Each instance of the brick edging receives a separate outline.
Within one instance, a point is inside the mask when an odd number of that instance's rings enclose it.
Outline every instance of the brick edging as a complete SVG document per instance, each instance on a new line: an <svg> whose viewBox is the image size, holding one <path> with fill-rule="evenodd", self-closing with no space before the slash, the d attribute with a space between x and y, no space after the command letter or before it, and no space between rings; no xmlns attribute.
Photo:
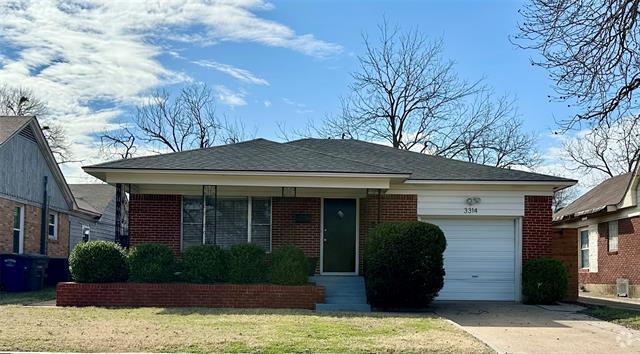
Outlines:
<svg viewBox="0 0 640 354"><path fill-rule="evenodd" d="M57 284L56 293L56 306L63 306L146 307L218 307L241 308L273 308L314 309L316 303L324 303L325 288L311 284L294 286L267 284L201 284L179 283L83 283L65 282Z"/></svg>

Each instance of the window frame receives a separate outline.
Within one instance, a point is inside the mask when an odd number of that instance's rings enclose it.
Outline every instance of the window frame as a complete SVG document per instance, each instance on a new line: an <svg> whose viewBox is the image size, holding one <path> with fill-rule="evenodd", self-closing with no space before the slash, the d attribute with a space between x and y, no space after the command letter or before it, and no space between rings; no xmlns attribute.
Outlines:
<svg viewBox="0 0 640 354"><path fill-rule="evenodd" d="M267 199L269 202L269 240L268 249L264 251L268 253L272 253L273 236L272 232L273 224L273 197L269 196L255 196L257 197L249 196L228 196L223 196L217 198L219 199L242 199L246 201L247 205L247 234L246 243L250 244L252 240L252 228L253 224L252 220L253 206L253 198L262 199ZM190 198L198 198L201 196L195 195L183 195L181 198L181 241L180 246L182 251L185 251L184 242L184 201L185 197ZM202 244L206 244L206 197L203 193L202 198L202 210L203 214L202 223ZM266 224L255 224L258 226L266 226ZM190 225L196 225L191 223L190 223Z"/></svg>
<svg viewBox="0 0 640 354"><path fill-rule="evenodd" d="M619 229L618 220L615 220L607 222L608 233L607 234L607 243L608 251L611 252L618 252L619 246ZM612 240L615 239L615 248L612 247ZM614 226L615 234L615 236L611 235L613 234L612 226Z"/></svg>
<svg viewBox="0 0 640 354"><path fill-rule="evenodd" d="M53 212L49 212L49 216L47 219L47 231L48 239L51 240L58 240L58 232L59 218L57 213ZM50 233L51 229L51 226L53 226L53 235ZM53 215L53 225L51 222L51 218Z"/></svg>
<svg viewBox="0 0 640 354"><path fill-rule="evenodd" d="M590 269L590 261L589 257L590 245L590 232L588 228L578 230L578 244L579 252L578 256L579 260L579 265L578 263L580 269ZM586 247L584 247L582 236L583 233L586 233ZM586 263L586 268L584 265L584 258L583 253L585 250L587 254Z"/></svg>
<svg viewBox="0 0 640 354"><path fill-rule="evenodd" d="M24 254L24 226L25 210L24 206L19 205L14 207L14 211L13 216L14 221L12 227L12 240L13 238L13 233L18 230L18 254ZM19 227L17 230L15 227L15 214L17 210L20 213L19 218Z"/></svg>

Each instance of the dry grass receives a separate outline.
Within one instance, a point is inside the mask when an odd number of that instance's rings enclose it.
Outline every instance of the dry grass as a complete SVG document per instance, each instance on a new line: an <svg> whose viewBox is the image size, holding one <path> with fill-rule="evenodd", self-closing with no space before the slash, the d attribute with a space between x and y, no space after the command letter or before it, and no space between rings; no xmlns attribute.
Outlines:
<svg viewBox="0 0 640 354"><path fill-rule="evenodd" d="M440 318L427 314L355 314L325 315L307 311L188 309L141 308L133 309L29 307L16 305L0 305L0 351L28 351L137 352L142 351L165 352L388 352L414 352L477 353L490 351L484 344Z"/></svg>

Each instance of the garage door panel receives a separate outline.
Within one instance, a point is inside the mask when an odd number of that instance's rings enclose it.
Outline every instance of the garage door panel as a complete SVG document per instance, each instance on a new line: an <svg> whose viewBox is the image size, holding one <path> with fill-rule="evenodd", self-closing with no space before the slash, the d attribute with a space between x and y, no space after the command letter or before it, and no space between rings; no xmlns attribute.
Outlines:
<svg viewBox="0 0 640 354"><path fill-rule="evenodd" d="M515 236L513 219L438 219L428 221L439 226L443 231L447 240L447 248L444 254L445 276L445 284L438 297L441 300L496 300L511 301L515 299Z"/></svg>

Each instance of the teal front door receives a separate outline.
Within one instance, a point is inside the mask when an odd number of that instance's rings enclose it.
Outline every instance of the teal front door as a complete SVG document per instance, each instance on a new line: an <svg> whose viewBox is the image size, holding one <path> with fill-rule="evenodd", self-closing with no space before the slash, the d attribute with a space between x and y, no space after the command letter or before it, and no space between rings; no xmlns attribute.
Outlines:
<svg viewBox="0 0 640 354"><path fill-rule="evenodd" d="M356 199L324 199L323 238L323 272L334 273L352 273L356 272L356 244L357 240L356 235L357 230L356 225Z"/></svg>

